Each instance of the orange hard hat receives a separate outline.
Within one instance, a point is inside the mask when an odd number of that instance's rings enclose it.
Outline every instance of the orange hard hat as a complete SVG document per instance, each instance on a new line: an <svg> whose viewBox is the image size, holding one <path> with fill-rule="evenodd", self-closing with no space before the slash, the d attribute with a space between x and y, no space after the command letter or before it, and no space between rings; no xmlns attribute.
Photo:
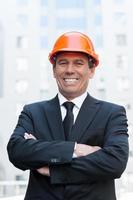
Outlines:
<svg viewBox="0 0 133 200"><path fill-rule="evenodd" d="M49 55L49 59L52 64L54 64L57 53L65 51L76 52L81 52L85 53L92 58L93 62L95 65L96 67L99 63L98 55L95 52L93 45L89 37L86 35L82 33L73 31L74 32L69 32L65 33L59 37L55 43L53 48L50 54Z"/></svg>

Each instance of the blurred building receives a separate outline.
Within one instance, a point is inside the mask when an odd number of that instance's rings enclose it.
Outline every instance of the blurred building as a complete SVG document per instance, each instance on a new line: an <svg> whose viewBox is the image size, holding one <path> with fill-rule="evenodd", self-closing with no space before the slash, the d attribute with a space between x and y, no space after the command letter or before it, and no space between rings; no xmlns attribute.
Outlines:
<svg viewBox="0 0 133 200"><path fill-rule="evenodd" d="M94 42L94 46L100 57L100 64L93 79L89 89L90 93L96 97L117 103L122 104L126 107L129 120L129 133L133 132L133 124L132 120L133 114L133 80L132 76L133 72L132 68L133 64L132 48L133 42L133 31L131 28L133 25L133 11L132 13L133 2L129 0L109 0L107 1L101 0L30 0L0 0L0 112L0 119L1 123L0 130L0 152L2 152L0 163L0 180L24 179L25 173L13 167L9 162L7 157L6 148L7 142L16 124L18 116L24 104L36 101L44 100L49 98L56 94L56 85L52 75L52 68L48 60L48 54L51 49L56 38L62 33L74 30L81 31L88 34ZM130 136L130 161L127 169L125 173L126 177L133 175L133 171L130 166L131 166L133 155L133 136ZM125 182L119 183L124 187Z"/></svg>

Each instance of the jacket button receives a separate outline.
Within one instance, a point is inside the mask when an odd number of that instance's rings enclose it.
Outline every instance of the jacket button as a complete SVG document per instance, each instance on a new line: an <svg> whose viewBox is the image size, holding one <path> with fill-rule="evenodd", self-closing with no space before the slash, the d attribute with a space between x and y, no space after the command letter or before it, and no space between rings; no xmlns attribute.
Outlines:
<svg viewBox="0 0 133 200"><path fill-rule="evenodd" d="M51 161L53 163L57 163L58 161L58 159L56 158L52 158Z"/></svg>

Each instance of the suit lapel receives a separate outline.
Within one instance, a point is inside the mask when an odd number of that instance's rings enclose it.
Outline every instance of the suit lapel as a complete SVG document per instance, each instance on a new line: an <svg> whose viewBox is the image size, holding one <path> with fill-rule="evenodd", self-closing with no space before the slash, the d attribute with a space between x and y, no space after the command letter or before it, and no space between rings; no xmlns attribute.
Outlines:
<svg viewBox="0 0 133 200"><path fill-rule="evenodd" d="M86 129L91 123L94 118L100 107L100 101L97 100L92 97L88 94L86 98L83 103L78 115L76 121L72 130L72 132L69 137L69 141L75 141L79 142L82 137L83 136ZM57 95L55 98L45 103L44 108L45 112L48 122L51 131L51 135L53 140L65 140L65 137L62 122L61 114L58 97Z"/></svg>
<svg viewBox="0 0 133 200"><path fill-rule="evenodd" d="M93 98L88 94L86 98L83 103L78 115L70 136L69 135L69 140L74 141L78 141L76 142L80 141L81 137L83 136L84 132L89 125L90 125L96 114L100 106L100 102L97 100Z"/></svg>
<svg viewBox="0 0 133 200"><path fill-rule="evenodd" d="M55 98L49 101L45 104L45 110L46 114L45 112L48 122L49 126L51 130L52 138L54 140L65 140L65 138L62 122L61 113L59 103L58 96L55 97Z"/></svg>

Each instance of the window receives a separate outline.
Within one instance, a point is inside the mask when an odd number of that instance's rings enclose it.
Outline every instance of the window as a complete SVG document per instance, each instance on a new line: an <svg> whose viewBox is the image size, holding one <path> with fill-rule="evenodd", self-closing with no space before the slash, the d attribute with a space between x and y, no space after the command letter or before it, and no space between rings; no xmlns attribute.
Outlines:
<svg viewBox="0 0 133 200"><path fill-rule="evenodd" d="M122 92L123 91L128 90L130 87L130 83L128 78L126 77L119 77L117 80L117 87L118 91Z"/></svg>
<svg viewBox="0 0 133 200"><path fill-rule="evenodd" d="M3 95L3 77L4 63L4 59L3 61L4 57L3 55L4 49L4 32L3 27L0 23L0 97L4 96Z"/></svg>
<svg viewBox="0 0 133 200"><path fill-rule="evenodd" d="M93 0L93 3L96 5L101 5L101 0Z"/></svg>
<svg viewBox="0 0 133 200"><path fill-rule="evenodd" d="M129 102L127 105L126 103L126 108L127 110L131 110L132 108L132 106Z"/></svg>
<svg viewBox="0 0 133 200"><path fill-rule="evenodd" d="M119 46L126 46L127 44L127 39L126 34L117 34L116 37L116 45Z"/></svg>
<svg viewBox="0 0 133 200"><path fill-rule="evenodd" d="M40 48L43 49L47 49L48 47L48 38L45 36L41 36L40 39Z"/></svg>
<svg viewBox="0 0 133 200"><path fill-rule="evenodd" d="M28 5L28 4L30 0L16 0L16 3L19 5L23 6Z"/></svg>
<svg viewBox="0 0 133 200"><path fill-rule="evenodd" d="M97 82L97 89L100 90L105 90L105 79L102 77L101 76Z"/></svg>
<svg viewBox="0 0 133 200"><path fill-rule="evenodd" d="M102 33L101 35L100 33L96 35L95 38L94 42L96 47L98 48L102 48L103 46L103 38Z"/></svg>
<svg viewBox="0 0 133 200"><path fill-rule="evenodd" d="M127 70L128 68L128 63L127 56L125 55L120 55L122 54L116 56L116 67L120 69L121 70L122 69L123 70Z"/></svg>
<svg viewBox="0 0 133 200"><path fill-rule="evenodd" d="M120 5L124 3L126 0L114 0L115 5L116 4L120 4Z"/></svg>
<svg viewBox="0 0 133 200"><path fill-rule="evenodd" d="M18 94L22 94L26 92L28 88L29 84L27 80L22 80L24 79L21 80L17 80L16 82L16 86L15 87Z"/></svg>
<svg viewBox="0 0 133 200"><path fill-rule="evenodd" d="M114 15L114 23L119 26L121 25L123 25L121 26L126 25L127 19L126 18L126 14L123 12L116 12Z"/></svg>
<svg viewBox="0 0 133 200"><path fill-rule="evenodd" d="M67 29L73 29L77 28L84 29L86 28L86 21L85 17L81 17L83 18L73 18L69 19L65 18L58 18L57 21L57 30L59 28L60 29L64 29L62 28Z"/></svg>
<svg viewBox="0 0 133 200"><path fill-rule="evenodd" d="M27 57L18 57L16 60L17 70L20 71L27 71L28 69L28 61Z"/></svg>
<svg viewBox="0 0 133 200"><path fill-rule="evenodd" d="M96 84L97 92L98 95L100 99L105 99L106 97L106 86L105 79L102 74L97 80Z"/></svg>
<svg viewBox="0 0 133 200"><path fill-rule="evenodd" d="M95 17L94 18L94 24L97 26L101 26L102 24L102 17L101 13L96 13Z"/></svg>
<svg viewBox="0 0 133 200"><path fill-rule="evenodd" d="M28 24L28 16L24 14L19 14L17 17L17 18L19 25L23 26L21 27L26 27Z"/></svg>
<svg viewBox="0 0 133 200"><path fill-rule="evenodd" d="M48 4L48 0L41 0L40 3L41 6L47 6Z"/></svg>
<svg viewBox="0 0 133 200"><path fill-rule="evenodd" d="M1 162L0 164L0 180L4 180L5 174L5 170L3 165L2 164ZM1 188L2 188L2 187L1 186Z"/></svg>
<svg viewBox="0 0 133 200"><path fill-rule="evenodd" d="M83 8L85 5L85 1L81 0L56 0L56 4L57 8L77 8L75 7Z"/></svg>
<svg viewBox="0 0 133 200"><path fill-rule="evenodd" d="M17 44L17 48L27 48L28 46L28 38L25 36L17 36L16 41L17 39L16 43L17 42L16 46Z"/></svg>
<svg viewBox="0 0 133 200"><path fill-rule="evenodd" d="M45 27L46 29L47 23L47 16L43 16L43 14L40 18L40 23L41 27Z"/></svg>

